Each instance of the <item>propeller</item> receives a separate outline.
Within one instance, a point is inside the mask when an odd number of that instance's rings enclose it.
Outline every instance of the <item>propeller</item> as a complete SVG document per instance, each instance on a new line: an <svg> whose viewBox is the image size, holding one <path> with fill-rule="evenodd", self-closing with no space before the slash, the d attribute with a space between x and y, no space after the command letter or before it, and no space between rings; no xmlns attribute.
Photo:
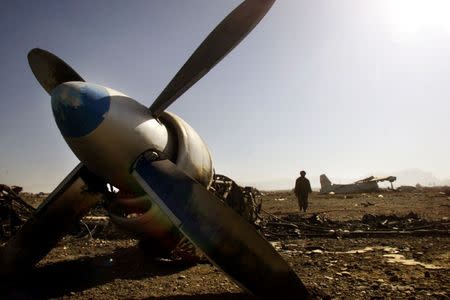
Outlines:
<svg viewBox="0 0 450 300"><path fill-rule="evenodd" d="M133 175L144 189L152 198L186 237L205 253L209 260L225 272L239 284L257 296L266 299L307 299L309 295L308 291L296 274L276 251L254 228L239 215L227 206L200 184L190 177L162 154L150 151L143 154L136 162L132 170Z"/></svg>
<svg viewBox="0 0 450 300"><path fill-rule="evenodd" d="M33 48L28 54L28 59L31 70L43 88L50 94L51 91L59 85L65 82L72 81L84 81L81 76L77 73L66 63L58 57L47 51L37 48Z"/></svg>
<svg viewBox="0 0 450 300"><path fill-rule="evenodd" d="M242 41L251 30L255 27L268 11L273 4L275 0L246 0L235 9L215 28L195 51L149 108L152 115L156 118L171 104L186 91L206 74L235 47Z"/></svg>

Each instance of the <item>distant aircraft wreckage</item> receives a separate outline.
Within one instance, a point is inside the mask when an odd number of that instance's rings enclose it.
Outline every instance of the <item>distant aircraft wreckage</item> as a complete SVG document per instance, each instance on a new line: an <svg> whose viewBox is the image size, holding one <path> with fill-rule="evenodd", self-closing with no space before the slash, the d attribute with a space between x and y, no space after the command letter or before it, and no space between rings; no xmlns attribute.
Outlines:
<svg viewBox="0 0 450 300"><path fill-rule="evenodd" d="M321 186L320 193L333 193L337 194L354 193L375 192L379 191L378 182L388 181L391 183L391 187L393 190L393 183L397 178L394 176L381 177L377 177L371 176L357 181L353 183L347 184L332 184L331 182L325 174L321 174L320 177L320 182Z"/></svg>
<svg viewBox="0 0 450 300"><path fill-rule="evenodd" d="M273 5L274 0L246 0L228 15L205 39L149 108L115 90L84 81L70 66L56 56L44 50L34 49L29 52L28 60L33 73L44 89L50 94L53 114L62 135L71 149L81 162L58 186L48 197L16 235L0 250L0 275L5 276L17 274L32 267L48 253L78 220L109 193L107 186L117 187L123 196L112 200L109 209L112 221L133 232L156 248L173 249L183 236L203 251L210 261L222 270L240 286L258 297L276 299L305 299L310 296L298 276L269 243L245 220L211 193L208 189L213 177L213 166L209 150L199 135L183 119L164 110L201 78L235 47L259 22Z"/></svg>

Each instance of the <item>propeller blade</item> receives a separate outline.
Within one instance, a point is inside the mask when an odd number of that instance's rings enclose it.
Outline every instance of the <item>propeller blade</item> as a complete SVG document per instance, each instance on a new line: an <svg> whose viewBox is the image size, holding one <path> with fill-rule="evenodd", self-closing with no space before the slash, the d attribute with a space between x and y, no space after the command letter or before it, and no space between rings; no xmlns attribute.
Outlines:
<svg viewBox="0 0 450 300"><path fill-rule="evenodd" d="M139 158L134 166L132 173L144 190L152 197L171 220L188 239L205 253L209 260L221 269L238 284L257 296L266 299L307 299L309 295L307 290L296 274L276 251L250 224L201 185L186 174L173 163L167 159L153 161L144 154Z"/></svg>
<svg viewBox="0 0 450 300"><path fill-rule="evenodd" d="M89 171L85 166L80 163L58 186L37 209L35 213L7 243L4 247L0 248L0 279L10 276L21 276L21 272L28 270L44 257L57 243L81 218L85 214L102 199L102 194L100 191L104 182L94 174Z"/></svg>
<svg viewBox="0 0 450 300"><path fill-rule="evenodd" d="M61 84L65 82L72 81L84 81L81 76L74 71L69 65L59 58L51 53L47 51L37 48L31 50L28 54L28 61L31 69L36 78L44 89L49 93L56 87Z"/></svg>
<svg viewBox="0 0 450 300"><path fill-rule="evenodd" d="M245 37L260 21L268 11L273 4L275 0L246 0L230 13L209 35L196 50L150 107L150 111L154 117L157 117L180 96L207 73L236 46L242 41Z"/></svg>

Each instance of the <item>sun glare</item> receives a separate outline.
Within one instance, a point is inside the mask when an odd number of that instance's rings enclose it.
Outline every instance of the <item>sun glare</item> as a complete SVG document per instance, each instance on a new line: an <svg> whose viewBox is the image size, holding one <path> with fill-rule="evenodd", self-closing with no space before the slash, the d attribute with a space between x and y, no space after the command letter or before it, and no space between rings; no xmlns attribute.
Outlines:
<svg viewBox="0 0 450 300"><path fill-rule="evenodd" d="M410 34L414 34L423 31L445 31L446 33L450 33L450 0L388 0L386 3L388 16L389 20L392 25L392 30L399 33Z"/></svg>

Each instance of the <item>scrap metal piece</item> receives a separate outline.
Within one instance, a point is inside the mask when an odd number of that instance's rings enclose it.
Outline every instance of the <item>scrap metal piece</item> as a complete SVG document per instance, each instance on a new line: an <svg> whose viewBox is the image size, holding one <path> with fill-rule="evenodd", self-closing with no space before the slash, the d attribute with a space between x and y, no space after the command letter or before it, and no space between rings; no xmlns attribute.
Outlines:
<svg viewBox="0 0 450 300"><path fill-rule="evenodd" d="M261 194L255 187L242 187L225 175L215 174L213 178L213 181L209 189L214 194L250 223L255 224L260 218L261 207L262 205Z"/></svg>
<svg viewBox="0 0 450 300"><path fill-rule="evenodd" d="M0 184L0 241L4 241L8 239L31 217L35 210L35 208L30 205L21 198L18 194L22 191L22 187L16 186L11 186Z"/></svg>

